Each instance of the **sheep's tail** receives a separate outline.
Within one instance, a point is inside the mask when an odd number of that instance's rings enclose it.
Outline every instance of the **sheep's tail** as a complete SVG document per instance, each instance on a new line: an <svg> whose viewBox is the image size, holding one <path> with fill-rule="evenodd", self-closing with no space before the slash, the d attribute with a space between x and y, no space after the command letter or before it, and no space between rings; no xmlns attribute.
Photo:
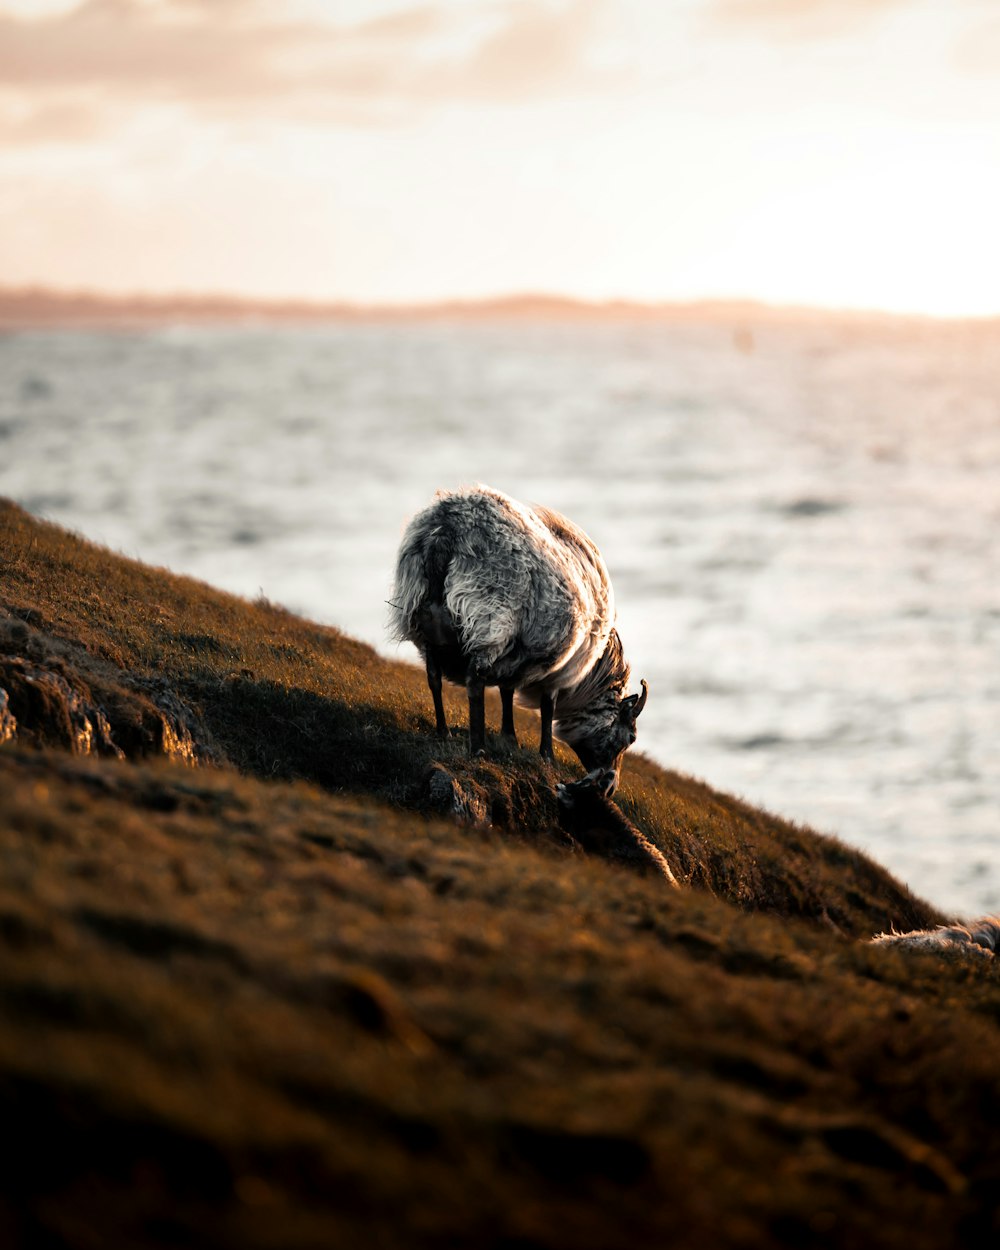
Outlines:
<svg viewBox="0 0 1000 1250"><path fill-rule="evenodd" d="M397 643L414 639L422 606L429 600L429 586L421 553L412 546L404 544L399 553L392 592L390 598L387 628L391 640Z"/></svg>
<svg viewBox="0 0 1000 1250"><path fill-rule="evenodd" d="M420 514L413 520L405 533L398 557L394 583L389 605L388 633L394 642L412 641L420 643L424 636L429 606L443 604L445 579L450 559L450 547L436 527L428 530Z"/></svg>

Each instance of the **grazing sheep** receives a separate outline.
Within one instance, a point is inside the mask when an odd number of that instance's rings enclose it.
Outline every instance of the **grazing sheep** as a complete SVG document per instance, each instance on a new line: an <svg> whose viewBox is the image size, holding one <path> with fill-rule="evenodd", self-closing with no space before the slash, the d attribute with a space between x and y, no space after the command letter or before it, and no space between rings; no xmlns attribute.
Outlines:
<svg viewBox="0 0 1000 1250"><path fill-rule="evenodd" d="M596 770L576 782L556 785L560 824L584 849L641 870L660 873L671 885L680 888L664 856L624 814L611 798L615 788L615 775L611 769Z"/></svg>
<svg viewBox="0 0 1000 1250"><path fill-rule="evenodd" d="M523 704L541 709L541 755L552 759L552 726L577 754L587 770L610 768L617 783L623 753L636 739L636 721L645 704L648 690L644 680L641 695L626 695L630 674L614 624L613 592L603 559L593 542L575 524L543 506L528 507L489 487L480 486L437 494L432 504L412 519L402 539L390 609L390 630L396 641L413 641L425 659L439 736L448 736L441 694L442 677L466 686L469 700L471 754L485 752L484 687L500 687L503 734L516 742L513 712L515 690Z"/></svg>

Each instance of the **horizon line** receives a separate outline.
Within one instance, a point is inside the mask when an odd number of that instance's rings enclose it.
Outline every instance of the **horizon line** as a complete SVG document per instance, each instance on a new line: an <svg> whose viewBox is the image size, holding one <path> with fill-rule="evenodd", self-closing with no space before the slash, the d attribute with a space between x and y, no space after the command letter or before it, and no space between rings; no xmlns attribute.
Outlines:
<svg viewBox="0 0 1000 1250"><path fill-rule="evenodd" d="M753 320L846 320L990 325L1000 321L1000 311L986 314L941 314L870 307L775 302L752 297L700 297L672 300L641 300L622 296L597 299L556 292L526 290L441 299L373 301L295 296L260 296L218 291L141 291L122 293L86 287L66 288L32 284L0 287L0 327L153 324L180 317L212 322L374 320L404 320L462 318L542 318L588 320L746 319Z"/></svg>

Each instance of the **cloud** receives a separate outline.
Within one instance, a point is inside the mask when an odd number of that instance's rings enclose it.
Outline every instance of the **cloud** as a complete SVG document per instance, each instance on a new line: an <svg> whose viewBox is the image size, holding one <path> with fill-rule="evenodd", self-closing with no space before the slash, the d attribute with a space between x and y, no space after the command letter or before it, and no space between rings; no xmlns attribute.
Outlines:
<svg viewBox="0 0 1000 1250"><path fill-rule="evenodd" d="M72 139L89 130L73 112L80 107L93 119L116 117L147 104L171 104L201 115L294 116L351 123L395 120L425 106L456 100L507 101L595 89L607 76L589 64L588 52L605 0L482 0L478 3L416 5L353 24L331 22L267 0L87 0L72 10L32 20L0 13L0 132L6 137Z"/></svg>
<svg viewBox="0 0 1000 1250"><path fill-rule="evenodd" d="M224 93L248 94L269 84L276 58L289 42L307 38L309 29L234 22L235 0L222 3L217 11L192 0L163 0L155 5L136 0L89 0L68 13L32 22L10 17L0 19L0 81L42 94L47 89L72 90L99 88L107 93L149 97L170 95L182 97Z"/></svg>
<svg viewBox="0 0 1000 1250"><path fill-rule="evenodd" d="M91 140L100 136L107 129L107 118L103 109L90 99L66 99L46 100L29 104L14 97L0 100L0 136L6 148L28 148L53 142L72 143Z"/></svg>
<svg viewBox="0 0 1000 1250"><path fill-rule="evenodd" d="M498 29L481 43L453 79L460 94L509 98L570 85L585 63L589 41L594 33L602 0L578 0L575 4L557 10L543 5L508 4Z"/></svg>
<svg viewBox="0 0 1000 1250"><path fill-rule="evenodd" d="M713 24L794 39L805 39L836 36L851 32L888 11L912 4L912 0L711 0L706 13Z"/></svg>
<svg viewBox="0 0 1000 1250"><path fill-rule="evenodd" d="M956 50L956 66L960 72L976 77L993 78L1000 70L1000 20L995 19L991 22L982 23L968 32L960 42Z"/></svg>

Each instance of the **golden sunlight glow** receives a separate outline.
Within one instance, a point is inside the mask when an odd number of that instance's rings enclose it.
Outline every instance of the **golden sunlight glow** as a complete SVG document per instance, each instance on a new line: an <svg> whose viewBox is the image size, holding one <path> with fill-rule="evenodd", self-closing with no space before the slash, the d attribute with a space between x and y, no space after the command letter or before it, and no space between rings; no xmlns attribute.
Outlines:
<svg viewBox="0 0 1000 1250"><path fill-rule="evenodd" d="M447 0L421 7L413 0L294 0L232 0L220 5L177 0L0 0L0 271L6 284L132 291L208 291L376 302L466 297L523 290L651 300L734 298L958 315L1000 313L1000 130L1000 25L979 9L932 0L880 4L797 0L689 0L672 6L641 0Z"/></svg>
<svg viewBox="0 0 1000 1250"><path fill-rule="evenodd" d="M874 159L816 182L786 187L780 195L754 206L730 245L724 246L700 269L704 280L718 295L732 289L733 276L739 274L738 289L751 290L770 302L869 308L946 316L991 314L998 312L997 267L990 246L1000 197L1000 169L991 195L984 195L982 159L956 151L931 152L900 140L879 165Z"/></svg>

